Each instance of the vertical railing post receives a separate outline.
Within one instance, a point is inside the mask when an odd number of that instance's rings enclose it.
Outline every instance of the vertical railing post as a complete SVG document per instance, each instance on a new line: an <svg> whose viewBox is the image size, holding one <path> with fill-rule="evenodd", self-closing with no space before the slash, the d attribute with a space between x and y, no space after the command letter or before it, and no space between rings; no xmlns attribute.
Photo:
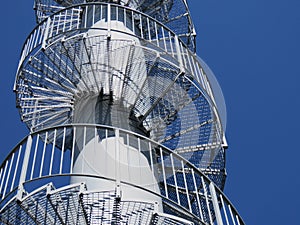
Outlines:
<svg viewBox="0 0 300 225"><path fill-rule="evenodd" d="M213 183L211 182L209 185L210 192L212 200L214 210L217 223L217 225L223 225L223 222L219 206L218 199L217 197L215 188Z"/></svg>
<svg viewBox="0 0 300 225"><path fill-rule="evenodd" d="M110 39L111 37L111 6L109 3L107 6L107 38Z"/></svg>
<svg viewBox="0 0 300 225"><path fill-rule="evenodd" d="M23 190L23 184L26 180L26 176L29 162L31 148L32 146L32 137L30 134L27 138L27 140L25 150L24 157L23 159L21 172L19 182L18 197L21 197L21 195L20 195Z"/></svg>
<svg viewBox="0 0 300 225"><path fill-rule="evenodd" d="M212 225L214 224L213 219L211 212L210 205L210 200L208 195L207 186L203 176L201 176L201 180L202 186L203 187L204 197L208 213L210 224Z"/></svg>
<svg viewBox="0 0 300 225"><path fill-rule="evenodd" d="M48 17L46 26L43 38L42 47L42 49L45 49L46 47L48 36L51 22L51 18L49 17Z"/></svg>
<svg viewBox="0 0 300 225"><path fill-rule="evenodd" d="M120 185L120 178L121 180L120 175L120 148L119 137L120 139L119 129L115 129L115 158L116 164L115 164L116 180L117 186Z"/></svg>
<svg viewBox="0 0 300 225"><path fill-rule="evenodd" d="M182 53L181 50L179 40L177 35L174 36L175 41L175 45L177 54L177 56L180 67L181 72L185 72L184 66L183 63Z"/></svg>
<svg viewBox="0 0 300 225"><path fill-rule="evenodd" d="M21 185L25 182L26 178L27 171L29 160L30 152L32 145L32 137L30 134L27 138L26 149L25 147L25 152L23 160L21 173L19 183L19 185Z"/></svg>

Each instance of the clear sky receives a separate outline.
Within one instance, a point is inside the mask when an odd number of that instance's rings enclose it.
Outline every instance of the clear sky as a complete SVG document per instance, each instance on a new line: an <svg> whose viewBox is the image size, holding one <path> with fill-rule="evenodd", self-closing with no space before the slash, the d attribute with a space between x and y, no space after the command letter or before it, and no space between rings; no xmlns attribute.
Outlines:
<svg viewBox="0 0 300 225"><path fill-rule="evenodd" d="M197 32L197 53L210 67L214 72L223 90L227 107L227 136L229 147L227 154L227 167L228 177L225 192L234 204L248 225L300 225L298 217L300 198L300 174L300 149L298 143L300 139L300 102L299 98L300 68L300 0L253 0L249 1L231 0L188 0ZM13 1L3 1L0 17L1 25L0 43L1 47L0 61L1 65L0 80L1 117L0 162L9 152L28 132L25 125L21 123L15 104L15 98L12 88L20 52L26 37L34 27L33 0L15 0Z"/></svg>

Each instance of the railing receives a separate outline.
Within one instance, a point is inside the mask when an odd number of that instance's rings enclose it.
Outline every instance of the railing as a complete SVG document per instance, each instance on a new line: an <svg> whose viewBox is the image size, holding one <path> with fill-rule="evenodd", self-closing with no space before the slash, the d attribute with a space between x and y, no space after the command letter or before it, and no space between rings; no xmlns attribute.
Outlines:
<svg viewBox="0 0 300 225"><path fill-rule="evenodd" d="M154 175L155 179L149 181L149 186L154 185L158 185L160 190L158 194L152 190L146 187L140 187L135 180L123 181L121 177L121 183L137 187L159 196L163 199L165 209L173 210L179 210L185 214L187 218L191 219L197 224L207 223L220 225L225 224L242 225L244 223L235 209L220 189L200 171L183 158L161 145L147 138L132 132L107 126L80 124L56 127L33 133L26 138L22 140L3 162L0 168L0 192L1 200L0 204L1 208L14 196L18 194L18 191L28 184L31 186L37 185L42 185L48 183L50 178L52 183L68 183L70 177L80 176L98 179L108 179L113 180L116 178L102 177L97 173L77 172L73 171L75 161L79 151L84 148L90 143L102 141L112 137L122 141L116 141L116 146L121 146L127 148L135 149L147 158L149 167ZM130 161L126 161L124 166L130 165ZM137 167L137 171L145 168ZM99 159L104 163L105 159ZM106 151L110 146L106 146Z"/></svg>
<svg viewBox="0 0 300 225"><path fill-rule="evenodd" d="M207 77L195 54L189 50L182 40L171 30L161 23L145 14L130 8L125 7L118 5L102 3L92 3L79 5L66 8L52 15L38 25L31 33L28 37L23 47L19 64L19 70L24 64L36 51L49 45L59 39L69 37L79 33L83 33L91 29L97 29L106 30L108 37L113 32L121 32L114 29L111 22L116 21L124 23L127 30L122 32L132 35L150 43L154 46L164 50L168 54L176 59L180 64L181 70L187 71L195 77L202 87L209 95L213 99L212 91ZM94 25L100 21L106 21L107 27L95 28Z"/></svg>
<svg viewBox="0 0 300 225"><path fill-rule="evenodd" d="M171 9L167 6L168 2L163 2L160 0L150 0L146 1L142 0L137 0L133 1L119 1L119 5L126 6L144 13L164 24L172 29L183 41L191 50L195 52L195 37L196 33L193 24L190 14L188 6L185 0L178 0L172 1ZM87 1L83 0L61 1L60 2L53 0L35 0L35 8L37 20L38 24L46 18L66 7L73 5L83 4ZM102 0L92 1L95 2L108 2Z"/></svg>
<svg viewBox="0 0 300 225"><path fill-rule="evenodd" d="M196 55L188 49L178 36L172 31L159 22L155 20L147 15L129 8L118 5L99 3L92 3L73 6L62 10L54 14L40 24L31 32L24 45L22 52L16 79L14 90L17 90L18 78L22 79L23 72L21 68L25 68L31 57L34 57L36 52L46 47L55 41L64 40L77 34L84 33L92 29L100 29L109 36L113 33L118 33L121 31L113 29L112 22L117 21L122 22L126 28L123 32L138 38L141 40L141 44L148 48L156 49L159 48L160 54L165 54L171 57L174 62L176 58L181 70L191 77L191 82L200 83L195 86L200 87L202 93L203 91L210 101L213 110L219 125L220 133L220 141L223 137L221 123L213 93L210 84L209 80ZM95 28L95 24L100 21L107 21L106 26Z"/></svg>

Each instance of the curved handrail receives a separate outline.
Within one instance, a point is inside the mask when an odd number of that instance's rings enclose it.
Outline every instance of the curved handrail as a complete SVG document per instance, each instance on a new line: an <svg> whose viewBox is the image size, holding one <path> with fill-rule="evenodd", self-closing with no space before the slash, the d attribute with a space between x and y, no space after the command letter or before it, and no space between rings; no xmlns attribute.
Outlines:
<svg viewBox="0 0 300 225"><path fill-rule="evenodd" d="M181 70L185 71L193 76L199 84L203 92L209 96L209 100L217 120L220 139L221 141L223 137L223 129L220 117L209 80L195 54L189 50L176 34L171 30L158 21L145 14L130 8L118 5L103 3L87 3L85 4L72 6L61 10L39 24L30 34L24 44L13 90L17 91L17 81L25 62L31 58L37 50L45 48L50 43L69 36L73 36L75 32L84 32L90 29L96 29L92 27L98 20L103 19L109 20L114 15L116 20L124 22L130 31L129 35L133 35L141 39L149 42L153 45L161 49L179 62ZM121 32L110 27L102 27L106 32ZM125 14L131 18L127 25L126 18ZM90 24L86 21L92 21ZM161 31L160 34L157 30ZM152 32L154 36L152 38ZM134 26L132 25L138 23Z"/></svg>
<svg viewBox="0 0 300 225"><path fill-rule="evenodd" d="M114 7L120 15L116 17L117 21L124 22L121 15L131 16L131 21L125 20L125 24L130 31L137 37L150 42L163 50L175 58L181 63L181 67L191 72L206 92L213 98L208 78L207 77L195 54L189 50L183 41L170 29L160 22L151 17L146 14L130 8L118 5L105 3L84 3L86 4L74 5L61 10L50 16L35 27L26 40L22 48L18 71L19 71L23 64L37 47L45 48L49 42L65 36L72 35L76 32L84 32L92 28L95 22L96 15L100 9L103 10L103 7L112 8L101 14L98 19L105 19L112 16L112 10ZM87 23L88 20L94 20L94 22L90 24ZM17 76L14 87L16 91L16 86ZM106 30L112 30L108 26ZM111 14L107 14L109 10ZM131 25L135 23L135 26Z"/></svg>
<svg viewBox="0 0 300 225"><path fill-rule="evenodd" d="M65 126L59 126L32 133L19 144L9 155L0 167L0 181L1 205L7 201L6 196L12 196L12 191L16 192L16 187L37 179L44 179L48 177L69 176L99 176L94 174L84 174L73 173L72 169L74 158L76 131L82 137L86 138L82 146L86 146L88 138L99 137L106 135L102 138L107 138L111 136L122 137L128 141L123 143L125 146L137 148L140 152L148 154L148 159L149 165L157 180L161 191L160 195L166 200L175 206L186 208L187 212L203 221L213 224L218 218L225 221L231 220L243 225L244 223L239 215L228 199L218 187L204 174L181 156L176 154L169 149L150 139L130 131L109 126L85 124L72 124ZM81 143L82 140L76 140L76 144ZM129 182L128 185L137 185L135 183Z"/></svg>
<svg viewBox="0 0 300 225"><path fill-rule="evenodd" d="M173 8L181 9L172 12L172 19L165 15L167 12L160 7L155 6L155 10L148 10L149 6L143 7L144 2L141 4L136 1L123 2L119 2L118 5L128 7L142 12L156 19L162 23L167 24L173 27L174 31L188 40L186 41L190 49L195 52L195 38L196 34L193 23L191 18L191 14L187 2L184 0L180 0L178 1L174 1L172 5L172 9ZM55 13L60 10L64 8L72 6L86 3L87 2L82 0L80 1L73 1L66 4L57 3L57 1L53 0L35 0L35 6L34 8L36 12L37 21L38 23L44 20L44 18L51 16L51 14ZM185 23L187 24L183 27L188 27L187 31L182 30L182 24L178 24L178 26L174 26L174 21L179 22L184 18L186 18ZM100 2L104 3L106 1L92 1L95 2ZM65 1L61 1L62 3Z"/></svg>

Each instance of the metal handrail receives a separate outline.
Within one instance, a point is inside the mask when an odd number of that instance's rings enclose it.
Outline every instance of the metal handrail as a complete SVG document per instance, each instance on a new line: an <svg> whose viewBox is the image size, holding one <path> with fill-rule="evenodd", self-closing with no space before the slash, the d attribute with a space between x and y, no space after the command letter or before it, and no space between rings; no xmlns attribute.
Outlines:
<svg viewBox="0 0 300 225"><path fill-rule="evenodd" d="M165 14L167 12L162 12L161 16L158 16L157 20L164 24L167 24L167 26L173 26L173 29L175 29L175 33L178 33L179 36L182 36L187 39L186 42L190 49L195 52L196 48L195 38L196 34L194 26L191 18L191 14L187 2L184 0L174 2L173 7L180 8L179 12L172 14L172 18L167 18ZM50 16L54 13L64 8L74 5L83 4L87 2L83 0L79 1L73 1L63 6L58 3L54 0L35 0L35 4L34 8L36 12L36 18L38 23L42 21L46 18ZM135 8L135 4L131 4L132 0L127 4L121 1L121 4L119 1L118 5L127 6L136 10L146 13L150 13L149 17L150 16L154 18L158 15L156 10L160 11L162 9L158 7L153 11L149 12L144 12L150 7L143 8L141 4L138 8L139 9ZM173 22L181 19L182 17L186 17L185 27L188 27L188 31L181 31L182 27L181 24L176 27L174 26ZM92 2L106 2L104 1L98 0ZM180 12L184 8L184 12Z"/></svg>
<svg viewBox="0 0 300 225"><path fill-rule="evenodd" d="M14 90L17 91L17 82L22 73L22 68L26 66L32 56L38 51L45 48L56 41L63 40L76 34L83 33L90 29L97 29L92 26L101 19L119 21L124 23L128 30L127 34L148 42L152 45L159 48L178 61L180 69L189 76L193 77L197 82L190 80L191 83L194 83L198 90L204 94L209 102L216 117L217 122L219 139L223 140L223 129L220 117L209 80L196 55L190 51L180 38L171 30L161 23L145 14L130 8L118 5L103 3L86 3L88 4L76 5L64 9L52 15L39 24L30 34L24 44L15 81ZM108 33L107 35L112 32L121 32L108 26L100 28Z"/></svg>
<svg viewBox="0 0 300 225"><path fill-rule="evenodd" d="M1 201L0 206L2 206L13 196L17 194L17 188L22 186L26 183L36 180L45 180L50 177L54 178L61 176L78 176L95 177L99 179L104 179L96 174L84 174L73 173L72 169L74 160L75 143L82 143L83 147L87 144L89 137L92 141L96 137L105 139L112 136L121 137L128 141L123 143L125 146L137 148L140 152L149 154L149 166L156 178L162 192L158 194L165 200L175 207L179 207L181 210L185 209L186 213L192 215L200 221L206 222L210 224L224 224L244 224L237 211L219 188L206 176L199 170L182 157L171 150L148 138L130 131L108 126L85 124L70 124L72 125L54 127L32 133L27 138L23 139L9 155L0 167L0 187ZM82 137L86 137L84 144L81 140L76 140L76 132ZM147 187L140 187L134 183L126 182L130 185L136 186L151 192ZM180 187L180 190L172 188L169 186L174 185Z"/></svg>
<svg viewBox="0 0 300 225"><path fill-rule="evenodd" d="M90 29L94 29L93 26L98 21L96 18L97 16L102 19L106 19L106 17L112 17L112 10L110 9L114 9L120 14L116 14L116 21L124 22L127 27L131 32L129 35L133 35L139 38L150 42L154 45L162 49L176 59L181 63L181 68L191 73L197 80L205 91L213 98L209 81L195 54L191 52L182 40L170 29L160 22L149 16L143 13L130 8L118 5L105 3L84 3L86 4L75 5L68 7L57 12L50 16L35 27L33 31L30 33L25 42L22 49L18 68L18 72L23 64L37 49L46 47L51 42L69 35L74 35L74 32L82 33ZM113 32L120 32L109 27L105 28L101 28ZM123 21L121 15L126 15L131 17L131 21L123 17ZM108 9L103 13L97 14L99 10L103 10L104 7ZM16 90L16 81L13 89ZM93 23L86 23L90 20ZM111 12L110 16L108 12Z"/></svg>

